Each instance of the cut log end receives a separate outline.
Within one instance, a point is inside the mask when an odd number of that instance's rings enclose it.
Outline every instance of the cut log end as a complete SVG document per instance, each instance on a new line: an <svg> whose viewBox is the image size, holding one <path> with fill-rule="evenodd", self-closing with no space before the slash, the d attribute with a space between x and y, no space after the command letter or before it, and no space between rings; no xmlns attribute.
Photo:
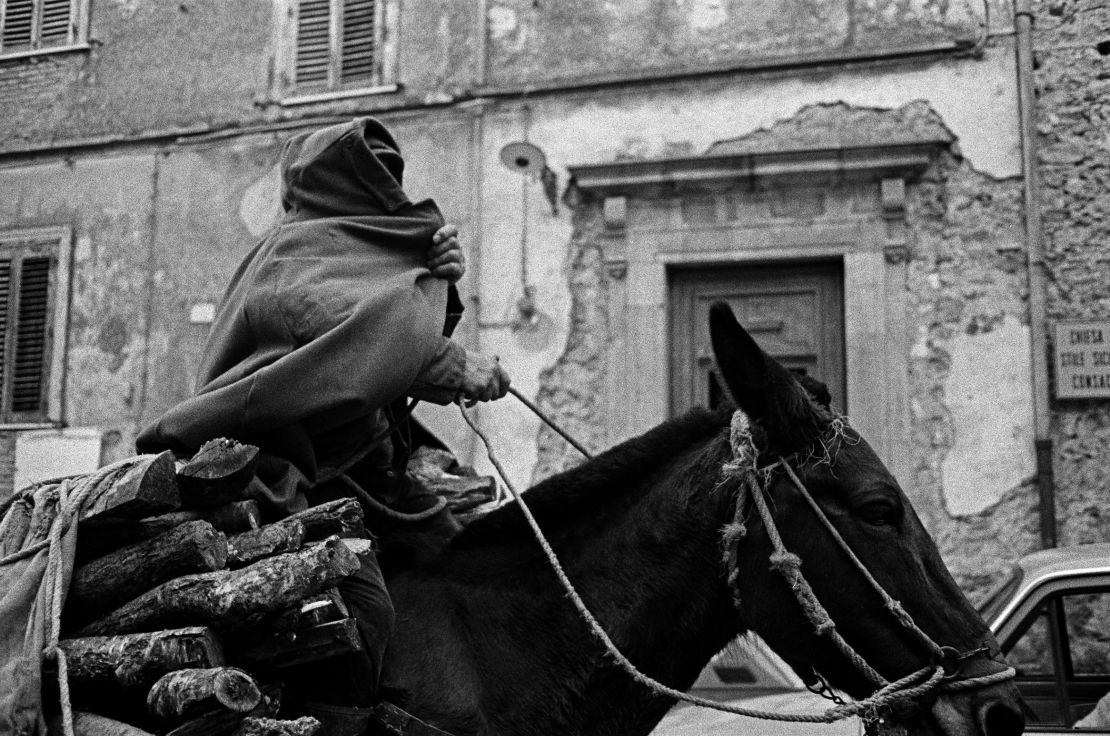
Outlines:
<svg viewBox="0 0 1110 736"><path fill-rule="evenodd" d="M241 444L234 440L220 438L205 443L196 454L177 471L177 478L182 490L183 505L195 507L212 507L242 498L255 473L259 458L259 449L252 445Z"/></svg>
<svg viewBox="0 0 1110 736"><path fill-rule="evenodd" d="M213 690L216 700L230 711L245 712L249 711L258 705L261 695L256 683L248 674L240 670L232 668L222 668L216 676Z"/></svg>
<svg viewBox="0 0 1110 736"><path fill-rule="evenodd" d="M245 719L232 736L312 736L318 732L321 727L320 721L310 716L305 716L292 720L282 720L267 718L249 717Z"/></svg>
<svg viewBox="0 0 1110 736"><path fill-rule="evenodd" d="M217 710L239 713L246 713L258 706L262 698L262 693L252 677L242 670L226 667L203 669L185 669L169 673L157 681L148 693L147 706L150 714L161 721L172 722L200 713Z"/></svg>

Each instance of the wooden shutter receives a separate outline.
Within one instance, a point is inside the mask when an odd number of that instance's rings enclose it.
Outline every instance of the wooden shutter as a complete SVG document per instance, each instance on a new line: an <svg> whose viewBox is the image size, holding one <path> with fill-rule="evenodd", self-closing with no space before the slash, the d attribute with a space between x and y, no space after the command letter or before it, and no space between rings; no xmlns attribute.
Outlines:
<svg viewBox="0 0 1110 736"><path fill-rule="evenodd" d="M0 52L12 52L31 49L33 36L34 4L33 0L0 0L3 4L3 26L0 30Z"/></svg>
<svg viewBox="0 0 1110 736"><path fill-rule="evenodd" d="M10 258L2 258L0 262L0 385L3 381L3 376L7 375L7 343L9 315L9 306L11 298L12 283L12 262ZM1 397L7 392L0 392Z"/></svg>
<svg viewBox="0 0 1110 736"><path fill-rule="evenodd" d="M40 47L60 46L67 45L71 40L70 32L71 22L71 0L41 0L42 4L38 38Z"/></svg>
<svg viewBox="0 0 1110 736"><path fill-rule="evenodd" d="M31 237L23 239L0 241L0 422L10 424L37 423L46 421L49 368L52 346L55 289L54 285L59 239Z"/></svg>
<svg viewBox="0 0 1110 736"><path fill-rule="evenodd" d="M294 83L299 86L326 85L329 81L331 5L330 0L298 0L297 9L297 29L294 74Z"/></svg>
<svg viewBox="0 0 1110 736"><path fill-rule="evenodd" d="M50 275L51 257L34 256L22 258L19 286L18 312L16 316L15 349L12 357L11 388L10 396L12 413L40 412L43 408L44 371L49 328L50 304Z"/></svg>
<svg viewBox="0 0 1110 736"><path fill-rule="evenodd" d="M373 82L376 50L376 0L343 0L342 8L341 41L341 65L340 82L345 85L362 83L368 84Z"/></svg>

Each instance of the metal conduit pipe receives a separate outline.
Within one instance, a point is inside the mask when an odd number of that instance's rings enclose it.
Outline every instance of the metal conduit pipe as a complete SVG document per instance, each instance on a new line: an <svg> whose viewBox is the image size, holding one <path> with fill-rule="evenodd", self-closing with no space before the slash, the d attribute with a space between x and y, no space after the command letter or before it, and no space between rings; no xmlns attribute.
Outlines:
<svg viewBox="0 0 1110 736"><path fill-rule="evenodd" d="M1036 152L1034 64L1032 0L1014 0L1015 36L1024 196L1028 300L1029 304L1035 446L1041 544L1043 548L1055 547L1057 543L1053 456L1053 442L1051 437L1046 337L1045 269L1041 209L1039 194L1040 186Z"/></svg>

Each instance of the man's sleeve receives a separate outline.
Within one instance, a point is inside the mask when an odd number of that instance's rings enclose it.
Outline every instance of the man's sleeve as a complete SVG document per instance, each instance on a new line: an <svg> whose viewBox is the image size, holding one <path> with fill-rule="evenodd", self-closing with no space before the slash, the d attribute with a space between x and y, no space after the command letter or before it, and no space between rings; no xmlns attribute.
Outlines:
<svg viewBox="0 0 1110 736"><path fill-rule="evenodd" d="M424 367L407 393L410 397L442 405L452 403L456 398L461 387L466 365L466 350L447 337L441 337L438 349L433 357Z"/></svg>

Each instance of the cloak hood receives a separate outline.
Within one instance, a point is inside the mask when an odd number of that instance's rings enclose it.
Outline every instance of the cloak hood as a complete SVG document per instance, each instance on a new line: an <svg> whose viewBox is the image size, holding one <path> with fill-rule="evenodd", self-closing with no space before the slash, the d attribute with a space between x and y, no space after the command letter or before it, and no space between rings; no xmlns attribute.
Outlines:
<svg viewBox="0 0 1110 736"><path fill-rule="evenodd" d="M292 137L284 146L281 163L285 214L278 226L246 256L234 275L217 312L199 371L196 395L175 406L140 434L136 444L143 453L169 449L189 455L211 438L228 437L259 445L265 452L295 465L308 486L334 476L381 438L382 408L405 395L418 375L443 346L449 289L446 281L433 277L425 264L434 233L444 221L433 201L410 202L401 187L403 161L393 136L375 119L365 118ZM462 307L452 286L452 308Z"/></svg>

